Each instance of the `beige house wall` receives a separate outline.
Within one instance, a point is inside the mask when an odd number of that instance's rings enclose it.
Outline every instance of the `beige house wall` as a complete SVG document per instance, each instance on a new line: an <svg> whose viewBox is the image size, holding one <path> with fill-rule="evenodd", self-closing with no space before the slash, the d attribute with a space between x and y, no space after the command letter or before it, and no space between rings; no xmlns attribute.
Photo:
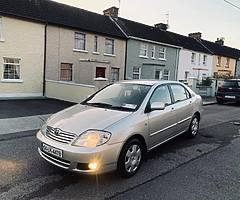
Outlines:
<svg viewBox="0 0 240 200"><path fill-rule="evenodd" d="M64 82L56 81L48 81L50 80L46 81L46 96L49 98L53 98L71 102L79 103L89 96L95 92L95 88L94 86L90 86L78 84Z"/></svg>
<svg viewBox="0 0 240 200"><path fill-rule="evenodd" d="M46 78L49 80L53 80L57 81L60 80L60 69L61 63L69 63L73 64L73 82L83 84L94 85L94 80L93 80L96 76L96 67L106 67L106 78L110 79L111 68L120 68L120 80L124 79L125 53L126 45L126 41L124 40L113 38L115 42L115 56L110 56L104 55L105 45L105 40L106 36L96 34L62 27L53 26L49 25L47 29L47 61ZM80 32L86 34L86 52L81 52L74 49L74 36L75 32ZM96 35L98 36L98 40L99 54L93 53L94 47L94 37Z"/></svg>
<svg viewBox="0 0 240 200"><path fill-rule="evenodd" d="M3 37L0 43L0 97L27 97L42 96L43 84L43 77L44 55L44 34L45 26L42 24L2 16L3 26ZM8 80L3 80L3 74L4 70L3 61L4 63L3 57L14 58L20 58L20 80L16 80L12 81Z"/></svg>
<svg viewBox="0 0 240 200"><path fill-rule="evenodd" d="M226 66L227 61L227 57L225 57L221 56L221 62L219 66L218 63L218 57L219 56L215 55L213 57L213 64L214 74L218 73L218 76L223 75L227 75L229 74L230 76L234 76L236 65L236 60L232 58L230 58L230 60L229 67Z"/></svg>

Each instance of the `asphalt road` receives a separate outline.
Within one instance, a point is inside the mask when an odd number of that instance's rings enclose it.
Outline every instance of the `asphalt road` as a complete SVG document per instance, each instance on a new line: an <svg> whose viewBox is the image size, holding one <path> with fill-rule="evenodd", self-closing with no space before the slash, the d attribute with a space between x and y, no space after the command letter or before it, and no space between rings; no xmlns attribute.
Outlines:
<svg viewBox="0 0 240 200"><path fill-rule="evenodd" d="M112 173L96 176L86 176L70 173L55 167L42 160L37 153L37 141L34 135L36 131L32 131L22 134L22 133L0 137L0 200L21 199L85 199L172 199L176 200L195 199L225 199L240 199L240 133L240 127L233 124L240 121L240 107L235 105L213 105L204 107L205 109L200 131L200 135L196 138L191 140L181 136L161 146L148 154L148 161L144 163L141 169L137 175L129 179L123 179Z"/></svg>

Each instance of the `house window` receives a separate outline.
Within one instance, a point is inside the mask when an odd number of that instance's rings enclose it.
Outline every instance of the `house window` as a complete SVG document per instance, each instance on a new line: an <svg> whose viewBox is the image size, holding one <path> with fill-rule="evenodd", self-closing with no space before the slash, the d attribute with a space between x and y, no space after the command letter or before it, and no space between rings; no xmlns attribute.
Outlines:
<svg viewBox="0 0 240 200"><path fill-rule="evenodd" d="M3 78L5 79L9 79L13 80L16 79L20 79L20 59L14 58L4 58L4 73Z"/></svg>
<svg viewBox="0 0 240 200"><path fill-rule="evenodd" d="M137 67L133 67L133 79L138 79L136 80L140 79L141 75L141 68Z"/></svg>
<svg viewBox="0 0 240 200"><path fill-rule="evenodd" d="M152 59L155 59L155 46L152 46L151 49L150 54Z"/></svg>
<svg viewBox="0 0 240 200"><path fill-rule="evenodd" d="M204 55L203 58L203 65L207 65L207 55Z"/></svg>
<svg viewBox="0 0 240 200"><path fill-rule="evenodd" d="M98 36L94 36L94 52L97 53L98 51Z"/></svg>
<svg viewBox="0 0 240 200"><path fill-rule="evenodd" d="M164 47L160 47L159 50L159 59L165 60L166 58L166 48Z"/></svg>
<svg viewBox="0 0 240 200"><path fill-rule="evenodd" d="M112 68L111 71L111 82L115 82L119 81L119 68Z"/></svg>
<svg viewBox="0 0 240 200"><path fill-rule="evenodd" d="M61 63L60 76L60 80L63 81L73 81L73 71L72 64L66 63Z"/></svg>
<svg viewBox="0 0 240 200"><path fill-rule="evenodd" d="M226 62L225 67L228 68L229 68L230 62L230 58L226 58Z"/></svg>
<svg viewBox="0 0 240 200"><path fill-rule="evenodd" d="M162 78L162 71L160 70L156 70L155 73L155 79L157 80L161 80Z"/></svg>
<svg viewBox="0 0 240 200"><path fill-rule="evenodd" d="M110 55L114 55L114 47L115 49L114 44L114 40L112 39L106 38L105 41L105 53Z"/></svg>
<svg viewBox="0 0 240 200"><path fill-rule="evenodd" d="M217 59L217 66L220 66L221 64L221 56L218 56Z"/></svg>
<svg viewBox="0 0 240 200"><path fill-rule="evenodd" d="M86 34L81 33L77 33L76 31L75 36L75 49L80 50L84 50L82 51L86 50Z"/></svg>
<svg viewBox="0 0 240 200"><path fill-rule="evenodd" d="M191 63L194 64L196 63L196 53L192 53L191 58Z"/></svg>
<svg viewBox="0 0 240 200"><path fill-rule="evenodd" d="M143 57L148 57L148 45L145 43L141 43L140 46L140 55L138 56Z"/></svg>
<svg viewBox="0 0 240 200"><path fill-rule="evenodd" d="M169 80L170 76L170 71L168 70L164 70L163 75L163 80Z"/></svg>
<svg viewBox="0 0 240 200"><path fill-rule="evenodd" d="M106 75L105 71L106 73L106 68L104 67L96 67L96 78L105 78L105 73Z"/></svg>
<svg viewBox="0 0 240 200"><path fill-rule="evenodd" d="M0 15L0 41L3 40L4 40L3 33L3 19Z"/></svg>

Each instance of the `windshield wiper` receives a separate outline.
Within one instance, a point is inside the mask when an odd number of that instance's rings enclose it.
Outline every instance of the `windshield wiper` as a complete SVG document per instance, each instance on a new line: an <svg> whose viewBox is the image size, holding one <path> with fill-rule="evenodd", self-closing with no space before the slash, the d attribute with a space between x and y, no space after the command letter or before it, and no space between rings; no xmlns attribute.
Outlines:
<svg viewBox="0 0 240 200"><path fill-rule="evenodd" d="M110 108L113 106L111 104L103 103L99 103L101 102L97 103L99 102L95 103L84 103L87 105L97 107Z"/></svg>
<svg viewBox="0 0 240 200"><path fill-rule="evenodd" d="M120 106L112 106L111 109L114 109L122 111L131 111L132 112L136 110L134 109Z"/></svg>

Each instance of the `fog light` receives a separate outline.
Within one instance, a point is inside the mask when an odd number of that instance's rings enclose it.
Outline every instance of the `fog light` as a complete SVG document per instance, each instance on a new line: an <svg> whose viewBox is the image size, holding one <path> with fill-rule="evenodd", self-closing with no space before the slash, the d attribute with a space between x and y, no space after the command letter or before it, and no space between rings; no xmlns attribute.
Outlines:
<svg viewBox="0 0 240 200"><path fill-rule="evenodd" d="M89 167L90 170L97 170L98 166L98 163L94 162L93 163L89 163L88 167Z"/></svg>

